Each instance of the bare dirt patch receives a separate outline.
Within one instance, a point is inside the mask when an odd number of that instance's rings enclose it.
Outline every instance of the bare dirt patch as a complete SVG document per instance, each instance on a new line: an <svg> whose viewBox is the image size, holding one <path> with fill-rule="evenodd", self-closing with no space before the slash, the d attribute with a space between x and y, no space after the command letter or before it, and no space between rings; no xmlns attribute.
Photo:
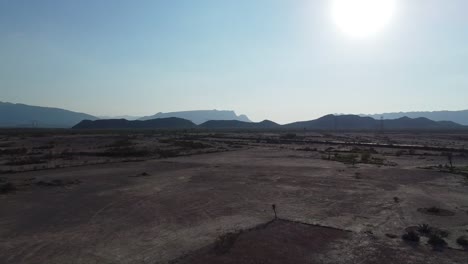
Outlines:
<svg viewBox="0 0 468 264"><path fill-rule="evenodd" d="M337 240L351 237L348 232L335 229L308 225L282 220L277 220L258 226L252 229L240 232L237 236L230 235L229 249L219 250L219 241L209 246L179 260L174 261L173 263L204 263L208 264L215 263L269 263L273 264L296 263L320 263L318 262L313 262L314 256L325 252L330 244Z"/></svg>

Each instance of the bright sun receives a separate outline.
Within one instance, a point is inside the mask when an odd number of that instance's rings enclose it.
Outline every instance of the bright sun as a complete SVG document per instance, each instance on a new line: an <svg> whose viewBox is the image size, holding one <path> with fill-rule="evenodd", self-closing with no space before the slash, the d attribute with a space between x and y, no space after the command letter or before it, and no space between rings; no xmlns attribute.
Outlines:
<svg viewBox="0 0 468 264"><path fill-rule="evenodd" d="M396 0L332 0L332 14L334 21L339 28L347 34L352 36L362 38L377 33L387 26L392 19L396 8Z"/></svg>

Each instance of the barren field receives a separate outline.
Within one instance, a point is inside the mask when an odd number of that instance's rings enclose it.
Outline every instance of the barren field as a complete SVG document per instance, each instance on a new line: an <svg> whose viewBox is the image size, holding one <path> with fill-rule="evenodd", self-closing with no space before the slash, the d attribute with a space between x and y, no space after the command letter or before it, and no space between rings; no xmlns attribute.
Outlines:
<svg viewBox="0 0 468 264"><path fill-rule="evenodd" d="M101 132L83 134L67 131L4 131L0 133L0 263L208 263L468 263L468 135L451 133L374 133L264 132L209 132L195 131L173 132Z"/></svg>

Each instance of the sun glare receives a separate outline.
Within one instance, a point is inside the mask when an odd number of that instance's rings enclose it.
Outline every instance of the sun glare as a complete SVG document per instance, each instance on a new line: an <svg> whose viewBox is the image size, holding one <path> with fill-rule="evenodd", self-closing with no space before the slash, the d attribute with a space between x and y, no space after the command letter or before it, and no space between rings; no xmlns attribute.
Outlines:
<svg viewBox="0 0 468 264"><path fill-rule="evenodd" d="M394 15L396 6L396 0L332 0L332 13L333 19L336 24L342 31L351 36L360 38L375 34L379 32L387 26L391 21Z"/></svg>

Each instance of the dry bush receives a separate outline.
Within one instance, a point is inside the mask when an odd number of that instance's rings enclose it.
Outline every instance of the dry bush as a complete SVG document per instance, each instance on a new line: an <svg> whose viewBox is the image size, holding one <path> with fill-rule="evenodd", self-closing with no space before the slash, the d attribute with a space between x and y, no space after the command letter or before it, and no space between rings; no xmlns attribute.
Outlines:
<svg viewBox="0 0 468 264"><path fill-rule="evenodd" d="M5 194L15 191L17 189L15 185L9 182L5 182L7 183L0 183L0 194Z"/></svg>
<svg viewBox="0 0 468 264"><path fill-rule="evenodd" d="M465 236L460 236L456 241L458 244L464 247L468 247L468 238Z"/></svg>
<svg viewBox="0 0 468 264"><path fill-rule="evenodd" d="M230 250L236 241L240 234L239 232L233 233L235 232L229 232L218 237L218 238L215 243L214 248L215 253L220 255L225 254Z"/></svg>
<svg viewBox="0 0 468 264"><path fill-rule="evenodd" d="M414 231L409 231L403 235L402 238L403 240L411 242L418 242L420 241L420 237L418 233Z"/></svg>

